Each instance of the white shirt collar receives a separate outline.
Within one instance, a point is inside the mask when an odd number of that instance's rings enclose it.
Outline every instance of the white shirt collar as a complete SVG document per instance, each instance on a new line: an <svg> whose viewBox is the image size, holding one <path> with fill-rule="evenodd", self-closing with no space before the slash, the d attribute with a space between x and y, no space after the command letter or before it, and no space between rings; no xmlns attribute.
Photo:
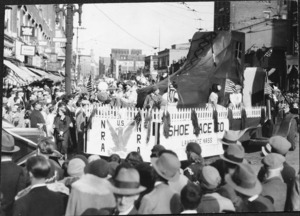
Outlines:
<svg viewBox="0 0 300 216"><path fill-rule="evenodd" d="M31 189L39 187L47 186L46 185L45 183L39 183L41 184L36 184L32 186L31 185Z"/></svg>
<svg viewBox="0 0 300 216"><path fill-rule="evenodd" d="M158 181L156 183L155 181L154 187L155 187L163 183L164 182Z"/></svg>
<svg viewBox="0 0 300 216"><path fill-rule="evenodd" d="M197 214L197 210L185 210L180 213L182 214Z"/></svg>
<svg viewBox="0 0 300 216"><path fill-rule="evenodd" d="M12 158L2 158L1 161L2 162L12 161Z"/></svg>
<svg viewBox="0 0 300 216"><path fill-rule="evenodd" d="M248 197L248 201L252 202L258 198L259 196L260 195L255 195L253 196L249 198Z"/></svg>
<svg viewBox="0 0 300 216"><path fill-rule="evenodd" d="M123 212L119 212L119 215L128 215L130 212L134 207L134 205L132 205L131 208L130 208L127 210Z"/></svg>

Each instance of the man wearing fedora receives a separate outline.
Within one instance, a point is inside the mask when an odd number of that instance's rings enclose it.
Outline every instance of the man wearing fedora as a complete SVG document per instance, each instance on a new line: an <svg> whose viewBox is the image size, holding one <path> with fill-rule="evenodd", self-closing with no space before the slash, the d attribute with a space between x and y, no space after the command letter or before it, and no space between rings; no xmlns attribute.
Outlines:
<svg viewBox="0 0 300 216"><path fill-rule="evenodd" d="M6 216L12 215L12 211L14 202L14 198L18 192L26 187L26 177L25 173L21 167L17 165L12 161L12 155L20 150L19 146L15 146L15 142L13 136L2 130L1 163L1 189L3 194L3 198L1 206Z"/></svg>
<svg viewBox="0 0 300 216"><path fill-rule="evenodd" d="M146 190L146 188L140 184L140 176L138 171L134 168L130 166L126 166L120 165L116 171L115 177L111 180L112 186L112 191L115 197L116 204L116 208L104 208L99 211L99 215L138 215L138 210L136 209L135 202L139 197L140 193Z"/></svg>
<svg viewBox="0 0 300 216"><path fill-rule="evenodd" d="M199 213L214 213L231 212L235 212L235 208L231 200L227 198L220 195L217 191L218 188L221 182L221 178L217 169L211 166L205 166L200 172L199 180L203 195L201 199L200 205L198 206L197 211Z"/></svg>
<svg viewBox="0 0 300 216"><path fill-rule="evenodd" d="M262 194L263 196L267 196L272 198L274 202L274 206L276 211L284 211L284 208L287 196L287 187L285 183L284 183L281 175L281 171L283 168L283 163L285 159L282 155L275 153L270 153L262 159L262 163L264 166L266 171L263 182L262 183L263 189Z"/></svg>
<svg viewBox="0 0 300 216"><path fill-rule="evenodd" d="M230 174L226 174L225 179L228 184L234 189L236 193L242 200L241 204L237 209L237 211L242 212L270 212L275 210L271 200L261 195L262 190L262 186L256 175L254 171L250 165L241 163L235 169L234 173Z"/></svg>
<svg viewBox="0 0 300 216"><path fill-rule="evenodd" d="M262 147L262 152L265 156L271 153L277 153L285 157L289 151L291 147L291 143L285 138L281 136L274 136L269 139L269 141L266 145ZM281 171L281 173L283 180L287 185L287 197L290 197L291 189L296 172L294 168L288 164L286 160L283 163L283 168ZM266 171L264 166L262 166L258 173L258 179L262 182L266 172ZM287 209L287 205L285 209L286 211Z"/></svg>
<svg viewBox="0 0 300 216"><path fill-rule="evenodd" d="M154 175L155 180L154 189L148 194L147 194L142 198L140 207L137 214L177 214L182 211L181 207L180 196L177 192L168 185L168 181L177 181L179 178L180 165L181 165L179 160L175 153L169 150L162 150L158 158L155 157L150 160L155 171Z"/></svg>

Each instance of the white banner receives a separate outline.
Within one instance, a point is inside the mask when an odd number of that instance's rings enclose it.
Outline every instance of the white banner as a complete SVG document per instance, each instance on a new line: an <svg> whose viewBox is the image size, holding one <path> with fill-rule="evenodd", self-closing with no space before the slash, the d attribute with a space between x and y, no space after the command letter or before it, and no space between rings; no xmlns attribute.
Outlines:
<svg viewBox="0 0 300 216"><path fill-rule="evenodd" d="M229 129L229 124L228 119L219 119L219 133L214 133L214 125L213 120L203 120L199 121L200 133L198 137L193 134L193 126L191 120L172 122L169 131L169 136L167 139L163 134L163 123L151 122L146 129L145 126L144 117L137 127L135 120L122 120L121 114L118 119L99 118L98 116L93 117L92 122L92 128L87 131L87 154L97 154L105 156L109 156L114 153L118 154L121 158L125 158L127 154L133 151L138 151L144 159L142 160L149 162L150 158L151 150L155 144L159 133L160 144L164 146L167 149L173 150L178 156L180 160L186 160L185 148L188 142L195 142L199 143L202 149L202 156L205 157L223 154L222 144L219 143L217 139L223 137L224 131Z"/></svg>

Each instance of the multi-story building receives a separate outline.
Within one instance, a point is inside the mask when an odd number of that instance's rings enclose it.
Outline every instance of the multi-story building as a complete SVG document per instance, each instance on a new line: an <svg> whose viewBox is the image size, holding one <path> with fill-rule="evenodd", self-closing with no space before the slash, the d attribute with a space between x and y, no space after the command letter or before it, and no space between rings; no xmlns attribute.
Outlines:
<svg viewBox="0 0 300 216"><path fill-rule="evenodd" d="M158 56L156 55L150 55L145 57L145 62L144 75L147 76L152 75L150 76L154 79L156 79L158 67Z"/></svg>
<svg viewBox="0 0 300 216"><path fill-rule="evenodd" d="M142 50L136 49L112 49L111 52L111 63L110 67L112 76L117 79L121 78L121 76L124 78L128 78L133 75L137 73L138 70L142 70L144 68L145 64L144 60L146 55L142 55Z"/></svg>
<svg viewBox="0 0 300 216"><path fill-rule="evenodd" d="M102 77L105 75L107 75L109 73L110 59L109 57L99 57L99 76Z"/></svg>
<svg viewBox="0 0 300 216"><path fill-rule="evenodd" d="M169 68L172 63L177 61L187 56L190 47L190 43L184 43L180 44L176 44L171 46L171 49L166 49L162 51L158 52L158 75L162 75L169 72Z"/></svg>
<svg viewBox="0 0 300 216"><path fill-rule="evenodd" d="M273 81L279 84L282 89L288 86L286 81L288 77L287 72L286 57L286 53L291 53L291 48L295 43L296 27L292 32L292 16L296 16L295 9L291 14L290 10L293 8L297 8L297 2L292 0L279 0L275 1L215 1L214 30L233 30L243 32L245 33L245 66L261 67L269 71L274 67L275 71L269 78Z"/></svg>

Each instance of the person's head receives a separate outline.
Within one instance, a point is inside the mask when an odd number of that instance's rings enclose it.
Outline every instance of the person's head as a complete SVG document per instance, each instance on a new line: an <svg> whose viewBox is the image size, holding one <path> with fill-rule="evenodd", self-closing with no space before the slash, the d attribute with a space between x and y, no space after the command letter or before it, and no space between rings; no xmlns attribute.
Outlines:
<svg viewBox="0 0 300 216"><path fill-rule="evenodd" d="M114 162L121 163L121 159L119 155L117 154L112 154L109 158L109 162Z"/></svg>
<svg viewBox="0 0 300 216"><path fill-rule="evenodd" d="M151 151L150 159L151 158L155 158L153 157L157 158L158 157L160 152L166 149L165 148L163 145L157 144L155 145L154 145Z"/></svg>
<svg viewBox="0 0 300 216"><path fill-rule="evenodd" d="M191 142L187 144L186 149L186 153L188 161L193 162L200 162L198 163L202 162L202 158L201 154L202 150L199 144L194 142Z"/></svg>
<svg viewBox="0 0 300 216"><path fill-rule="evenodd" d="M89 163L93 161L101 159L102 158L98 155L91 155L88 157L88 161Z"/></svg>
<svg viewBox="0 0 300 216"><path fill-rule="evenodd" d="M188 183L187 185L182 188L181 193L181 197L180 195L182 205L185 211L186 210L194 210L199 206L201 199L202 196L200 187L192 183Z"/></svg>
<svg viewBox="0 0 300 216"><path fill-rule="evenodd" d="M174 152L170 150L162 150L164 151L160 151L159 156L158 158L152 158L151 162L153 167L157 174L163 178L164 179L174 181L178 180L180 176L180 170L181 164L175 152Z"/></svg>
<svg viewBox="0 0 300 216"><path fill-rule="evenodd" d="M133 152L135 151L131 152L126 156L125 161L126 162L127 162L133 165L134 166L138 165L138 164L143 162L142 156L137 152Z"/></svg>
<svg viewBox="0 0 300 216"><path fill-rule="evenodd" d="M159 95L159 93L160 91L158 87L154 86L151 92L155 95Z"/></svg>
<svg viewBox="0 0 300 216"><path fill-rule="evenodd" d="M265 176L263 177L267 178L270 176L281 176L281 172L283 168L283 164L285 161L285 157L279 154L275 153L270 153L262 159L262 163L264 167L265 172Z"/></svg>
<svg viewBox="0 0 300 216"><path fill-rule="evenodd" d="M58 110L59 117L60 116L65 116L66 114L66 108L62 106L63 107L59 107Z"/></svg>
<svg viewBox="0 0 300 216"><path fill-rule="evenodd" d="M241 93L242 89L242 86L240 85L235 85L236 93Z"/></svg>
<svg viewBox="0 0 300 216"><path fill-rule="evenodd" d="M79 158L73 158L69 161L68 165L67 170L68 175L71 177L82 177L80 176L84 175L84 169L86 166L86 162Z"/></svg>
<svg viewBox="0 0 300 216"><path fill-rule="evenodd" d="M132 207L134 206L135 201L139 198L139 194L145 190L146 189L145 187L140 185L140 176L138 172L135 168L128 168L122 167L118 169L117 169L114 177L112 183L113 187L112 188L112 192L114 193L116 201L116 206L119 212L124 212L128 210Z"/></svg>
<svg viewBox="0 0 300 216"><path fill-rule="evenodd" d="M245 154L245 152L243 146L234 144L236 145L229 145L227 149L225 151L223 155L220 155L220 157L224 162L225 167L223 167L227 170L225 171L232 174L235 170L237 165L244 163L245 163L245 158L244 160Z"/></svg>
<svg viewBox="0 0 300 216"><path fill-rule="evenodd" d="M36 110L41 110L42 108L41 102L40 101L36 101L33 105L33 108Z"/></svg>
<svg viewBox="0 0 300 216"><path fill-rule="evenodd" d="M274 136L270 138L268 143L266 146L262 147L262 151L264 155L268 155L270 153L276 153L280 154L284 156L288 153L290 148L291 148L291 143L285 138L281 136Z"/></svg>
<svg viewBox="0 0 300 216"><path fill-rule="evenodd" d="M8 133L3 130L2 131L2 135L1 148L1 152L2 156L12 157L13 153L17 152L21 149L19 147L15 145L15 141L13 136L12 135Z"/></svg>
<svg viewBox="0 0 300 216"><path fill-rule="evenodd" d="M86 172L84 173L91 174L97 176L101 178L108 178L109 170L109 166L108 162L102 159L98 159L98 160L93 161L86 166L84 170Z"/></svg>
<svg viewBox="0 0 300 216"><path fill-rule="evenodd" d="M228 173L225 177L225 179L229 186L233 187L236 192L240 194L244 197L251 197L257 195L259 195L262 191L262 186L250 164L239 164L232 175Z"/></svg>
<svg viewBox="0 0 300 216"><path fill-rule="evenodd" d="M212 87L212 92L213 92L217 93L221 91L222 88L220 84L213 84Z"/></svg>
<svg viewBox="0 0 300 216"><path fill-rule="evenodd" d="M219 173L217 169L215 167L211 166L204 166L201 171L200 174L199 179L200 185L203 190L207 192L214 191L218 188L221 182L221 178Z"/></svg>
<svg viewBox="0 0 300 216"><path fill-rule="evenodd" d="M49 160L43 156L39 155L31 157L26 161L26 167L28 172L31 179L46 179L50 171L51 166Z"/></svg>

